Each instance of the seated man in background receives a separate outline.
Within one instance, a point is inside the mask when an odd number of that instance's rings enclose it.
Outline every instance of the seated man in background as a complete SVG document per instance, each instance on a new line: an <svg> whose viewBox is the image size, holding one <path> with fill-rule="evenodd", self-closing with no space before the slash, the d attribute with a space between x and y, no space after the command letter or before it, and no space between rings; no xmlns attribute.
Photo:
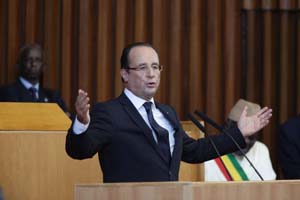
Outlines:
<svg viewBox="0 0 300 200"><path fill-rule="evenodd" d="M35 44L24 46L21 50L17 61L17 65L19 72L19 76L16 81L16 82L10 85L4 86L0 88L0 101L3 102L46 102L56 103L66 112L67 110L65 104L57 91L52 90L44 88L40 85L40 80L42 75L45 68L45 64L43 60L43 51L40 45Z"/></svg>
<svg viewBox="0 0 300 200"><path fill-rule="evenodd" d="M257 174L240 151L236 151L236 152L222 156L221 158L218 158L205 162L205 181L228 181L251 180L260 180L260 178ZM264 180L276 180L276 175L273 169L268 149L265 145L257 140L257 132L256 134L249 136L245 138L246 143L246 147L242 149L244 153L249 159L253 164ZM238 121L242 112L242 110L246 105L248 108L248 116L251 116L257 113L260 109L259 105L240 99L232 109L228 117L228 126L231 126Z"/></svg>
<svg viewBox="0 0 300 200"><path fill-rule="evenodd" d="M279 133L278 147L279 153L279 162L283 175L284 179L300 179L300 117L299 115L295 117L290 119L280 126Z"/></svg>

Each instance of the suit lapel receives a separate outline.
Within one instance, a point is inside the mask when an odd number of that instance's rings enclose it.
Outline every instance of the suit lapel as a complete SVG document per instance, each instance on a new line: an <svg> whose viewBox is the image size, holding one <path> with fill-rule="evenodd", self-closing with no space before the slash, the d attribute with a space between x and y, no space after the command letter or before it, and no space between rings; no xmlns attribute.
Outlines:
<svg viewBox="0 0 300 200"><path fill-rule="evenodd" d="M32 102L33 100L29 92L21 82L19 79L18 79L16 83L16 87L18 91L17 94L19 95L18 99L19 97L19 101L24 102Z"/></svg>
<svg viewBox="0 0 300 200"><path fill-rule="evenodd" d="M127 113L134 123L142 129L144 134L148 141L155 150L164 161L164 162L168 163L167 162L159 149L157 144L153 137L152 132L152 131L145 122L141 115L140 114L131 102L123 92L120 97L119 96L120 101L124 108Z"/></svg>

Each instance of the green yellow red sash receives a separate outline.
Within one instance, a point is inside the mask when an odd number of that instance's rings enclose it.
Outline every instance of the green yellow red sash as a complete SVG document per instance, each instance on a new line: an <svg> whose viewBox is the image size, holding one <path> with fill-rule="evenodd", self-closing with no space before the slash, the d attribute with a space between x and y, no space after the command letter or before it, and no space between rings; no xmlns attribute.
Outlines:
<svg viewBox="0 0 300 200"><path fill-rule="evenodd" d="M216 163L220 169L227 181L238 181L249 180L246 174L242 168L239 163L236 159L233 154L228 154L226 155L225 155L220 158L218 158L214 159Z"/></svg>

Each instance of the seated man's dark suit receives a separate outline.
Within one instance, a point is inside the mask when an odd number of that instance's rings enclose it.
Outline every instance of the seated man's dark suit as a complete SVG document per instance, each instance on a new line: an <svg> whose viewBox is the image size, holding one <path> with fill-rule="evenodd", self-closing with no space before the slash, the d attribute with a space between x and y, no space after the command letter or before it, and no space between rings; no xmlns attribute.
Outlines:
<svg viewBox="0 0 300 200"><path fill-rule="evenodd" d="M99 157L100 163L103 173L103 182L129 182L152 181L174 181L178 180L179 169L181 160L191 163L197 163L217 157L217 155L214 150L208 139L203 139L195 140L186 135L182 127L174 109L167 105L156 103L157 107L169 121L173 125L175 132L174 136L175 140L175 145L170 165L165 161L161 155L157 144L154 139L150 129L134 106L124 93L116 99L103 103L99 103L94 106L91 112L91 121L87 131L79 135L75 135L71 126L67 135L66 142L66 150L69 156L78 159L92 158L97 152ZM216 136L212 137L221 154L224 154L238 150L231 140L225 134ZM236 126L228 130L241 146L245 145L243 137Z"/></svg>
<svg viewBox="0 0 300 200"><path fill-rule="evenodd" d="M0 90L0 101L3 102L43 102L48 103L46 102L52 103L56 103L63 109L61 110L67 111L65 104L60 95L57 91L54 91L49 89L43 88L40 86L38 93L39 98L36 100L34 100L28 89L26 89L19 79L16 82L10 85L1 87Z"/></svg>
<svg viewBox="0 0 300 200"><path fill-rule="evenodd" d="M285 179L300 179L300 118L298 115L297 117L290 119L282 125L280 127L279 138L278 142L279 158L280 165L282 169L283 174Z"/></svg>

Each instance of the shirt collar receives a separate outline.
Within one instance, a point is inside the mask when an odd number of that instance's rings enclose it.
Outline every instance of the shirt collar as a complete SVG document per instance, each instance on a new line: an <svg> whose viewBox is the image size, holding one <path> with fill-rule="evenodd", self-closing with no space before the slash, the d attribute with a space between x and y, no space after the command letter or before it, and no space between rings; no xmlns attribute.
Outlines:
<svg viewBox="0 0 300 200"><path fill-rule="evenodd" d="M34 85L33 85L28 81L24 78L23 77L19 77L19 79L23 85L24 85L26 89L30 89L32 87L36 88L38 92L39 88L39 83L38 83Z"/></svg>
<svg viewBox="0 0 300 200"><path fill-rule="evenodd" d="M125 88L124 91L125 94L129 99L138 111L142 106L143 108L143 104L146 102L149 102L139 97L132 93L129 89ZM154 98L151 98L149 101L153 103L154 108L156 108L154 100Z"/></svg>

